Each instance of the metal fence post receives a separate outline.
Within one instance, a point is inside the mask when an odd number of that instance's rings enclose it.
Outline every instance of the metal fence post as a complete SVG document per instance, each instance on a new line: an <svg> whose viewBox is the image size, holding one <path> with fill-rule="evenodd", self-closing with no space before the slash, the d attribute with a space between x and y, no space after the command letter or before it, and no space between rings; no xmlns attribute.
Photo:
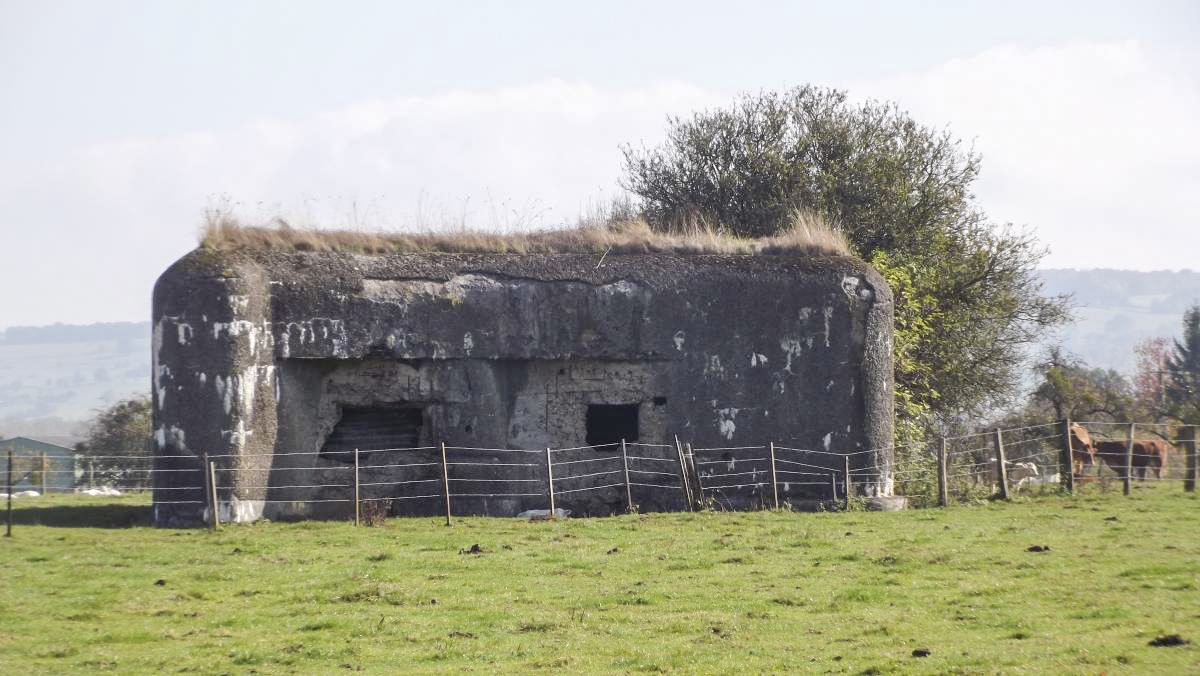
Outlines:
<svg viewBox="0 0 1200 676"><path fill-rule="evenodd" d="M1128 438L1124 456L1123 468L1123 493L1126 497L1131 494L1132 470L1132 459L1136 425L1135 423L1129 423Z"/></svg>
<svg viewBox="0 0 1200 676"><path fill-rule="evenodd" d="M995 442L997 458L997 474L999 485L1000 497L1005 500L1010 500L1007 473L1005 451L1003 441L1002 430L998 428L995 431Z"/></svg>
<svg viewBox="0 0 1200 676"><path fill-rule="evenodd" d="M943 436L937 454L937 472L938 494L938 502L939 506L944 507L948 506L947 446L947 440Z"/></svg>
<svg viewBox="0 0 1200 676"><path fill-rule="evenodd" d="M450 489L448 481L448 467L445 441L440 443L443 488L445 507L446 526L452 526L452 513L450 493Z"/></svg>
<svg viewBox="0 0 1200 676"><path fill-rule="evenodd" d="M356 527L361 525L361 511L360 488L360 453L358 448L354 448L354 467L353 465L354 474L353 491L354 495L354 518Z"/></svg>
<svg viewBox="0 0 1200 676"><path fill-rule="evenodd" d="M829 476L830 478L830 482L832 506L836 508L837 500L837 472L831 472Z"/></svg>
<svg viewBox="0 0 1200 676"><path fill-rule="evenodd" d="M546 460L547 480L549 503L549 511L551 517L556 517L556 511L553 480L552 467L552 461L551 450L548 446L546 449Z"/></svg>
<svg viewBox="0 0 1200 676"><path fill-rule="evenodd" d="M776 470L775 445L773 441L768 444L769 446L770 470L774 502L774 507L777 511L780 507L779 505L778 484Z"/></svg>
<svg viewBox="0 0 1200 676"><path fill-rule="evenodd" d="M40 457L40 492L44 497L47 493L47 489L48 483L47 478L49 467L47 452L41 452Z"/></svg>
<svg viewBox="0 0 1200 676"><path fill-rule="evenodd" d="M623 465L624 480L627 497L627 510L630 514L634 512L634 504L632 498L630 481L628 463L626 443L625 439L621 439L620 445Z"/></svg>

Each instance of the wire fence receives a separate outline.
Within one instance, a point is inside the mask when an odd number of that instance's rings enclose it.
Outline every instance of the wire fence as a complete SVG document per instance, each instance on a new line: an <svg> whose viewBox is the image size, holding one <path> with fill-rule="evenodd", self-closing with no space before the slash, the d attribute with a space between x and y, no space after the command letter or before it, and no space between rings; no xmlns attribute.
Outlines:
<svg viewBox="0 0 1200 676"><path fill-rule="evenodd" d="M102 477L73 468L51 468L44 459L8 456L5 499L23 499L70 492L101 496L153 489L154 506L191 513L214 528L223 521L255 520L269 504L301 516L353 516L357 524L391 514L453 516L529 512L553 516L565 513L599 514L653 510L789 508L848 508L852 500L870 496L905 496L920 506L995 497L1006 498L1020 491L1067 491L1095 482L1104 489L1119 480L1128 495L1134 481L1181 481L1186 491L1196 489L1200 426L1129 423L1063 421L938 438L929 443L840 452L775 444L701 447L684 444L625 442L554 449L490 448L446 445L342 451L300 451L254 454L90 456L89 463L105 462ZM71 474L76 483L54 481L55 473ZM36 478L38 489L15 490Z"/></svg>

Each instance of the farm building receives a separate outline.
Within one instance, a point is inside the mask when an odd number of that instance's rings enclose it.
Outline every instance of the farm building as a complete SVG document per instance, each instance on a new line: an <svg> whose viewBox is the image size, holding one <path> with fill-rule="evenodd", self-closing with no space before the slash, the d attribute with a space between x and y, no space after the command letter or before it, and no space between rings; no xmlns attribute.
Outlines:
<svg viewBox="0 0 1200 676"><path fill-rule="evenodd" d="M8 452L12 451L13 465L13 490L35 490L41 492L59 492L72 490L80 477L80 471L77 467L75 450L50 443L24 437L15 437L0 440L0 457L7 457Z"/></svg>
<svg viewBox="0 0 1200 676"><path fill-rule="evenodd" d="M156 283L153 307L154 419L157 456L156 472L155 513L159 525L194 525L206 518L206 494L199 486L201 454L215 462L218 513L224 521L345 516L354 511L353 473L361 484L361 500L381 502L392 514L439 514L445 509L443 484L452 488L455 513L505 515L547 507L548 474L553 474L558 506L584 514L613 513L634 501L641 510L682 509L685 495L678 443L711 450L696 454L703 482L705 461L750 479L716 496L733 508L761 502L774 489L795 507L812 506L830 490L826 476L764 484L767 443L824 453L796 463L841 469L844 454L850 452L859 495L891 495L892 395L891 294L882 278L860 259L827 255L358 253L200 248L172 265ZM646 468L634 487L611 488L613 461L623 439Z"/></svg>

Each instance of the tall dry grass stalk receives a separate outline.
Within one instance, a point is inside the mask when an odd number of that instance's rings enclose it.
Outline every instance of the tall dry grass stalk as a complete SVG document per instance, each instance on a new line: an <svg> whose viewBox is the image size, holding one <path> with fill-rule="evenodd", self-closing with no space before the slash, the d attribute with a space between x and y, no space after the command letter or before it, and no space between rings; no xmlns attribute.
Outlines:
<svg viewBox="0 0 1200 676"><path fill-rule="evenodd" d="M534 254L552 253L627 254L653 253L691 254L792 255L850 255L851 250L843 234L816 215L806 212L796 212L790 229L778 235L765 238L746 238L730 235L721 228L697 221L677 226L669 232L655 231L641 218L607 223L584 223L577 227L509 234L464 229L448 232L398 233L371 233L291 227L281 219L268 226L243 225L226 212L209 212L201 236L201 247L216 250L258 250L340 252L373 254L422 252Z"/></svg>

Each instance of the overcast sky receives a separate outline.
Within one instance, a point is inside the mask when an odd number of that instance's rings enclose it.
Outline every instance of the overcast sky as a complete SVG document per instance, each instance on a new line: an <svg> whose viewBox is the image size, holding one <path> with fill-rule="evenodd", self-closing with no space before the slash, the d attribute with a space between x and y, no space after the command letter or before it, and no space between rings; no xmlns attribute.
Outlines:
<svg viewBox="0 0 1200 676"><path fill-rule="evenodd" d="M229 203L251 220L280 213L299 222L370 228L432 227L444 222L509 229L567 222L617 191L621 143L653 144L661 138L665 116L728 103L737 93L812 83L848 89L853 97L893 99L919 119L972 142L985 159L977 197L992 219L1031 227L1051 250L1046 267L1200 268L1200 2L1028 3L572 2L69 2L0 0L0 326L148 319L152 282L168 264L194 247L204 208Z"/></svg>

